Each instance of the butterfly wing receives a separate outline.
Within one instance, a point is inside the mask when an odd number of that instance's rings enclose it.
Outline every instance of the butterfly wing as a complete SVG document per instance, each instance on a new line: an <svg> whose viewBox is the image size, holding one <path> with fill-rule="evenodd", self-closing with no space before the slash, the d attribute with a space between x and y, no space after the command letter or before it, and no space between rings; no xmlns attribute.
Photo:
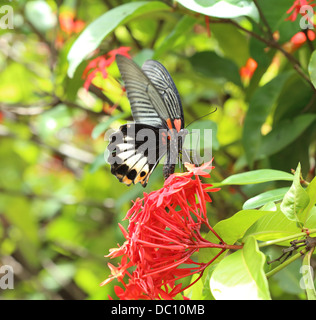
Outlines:
<svg viewBox="0 0 316 320"><path fill-rule="evenodd" d="M109 162L111 163L111 172L122 182L128 185L135 184L139 182L145 187L151 174L163 156L168 153L167 161L164 167L164 176L166 177L174 172L174 165L170 163L170 139L173 135L168 136L167 129L174 129L178 132L184 128L184 123L183 112L179 94L173 81L167 70L158 62L153 60L149 60L145 62L142 69L135 63L131 60L121 55L116 55L116 59L126 90L135 123L122 126L112 137L108 148L110 152ZM151 130L154 134L149 140L149 146L147 150L143 150L143 146L144 140L135 138L144 129Z"/></svg>
<svg viewBox="0 0 316 320"><path fill-rule="evenodd" d="M132 123L121 126L119 130L112 134L108 148L110 153L108 161L111 165L111 173L115 175L119 180L127 185L135 184L139 182L145 187L151 174L161 159L167 151L167 145L162 143L161 142L161 131L155 127L143 124Z"/></svg>
<svg viewBox="0 0 316 320"><path fill-rule="evenodd" d="M144 123L156 127L163 127L163 118L168 117L164 103L160 95L157 90L151 82L138 66L138 65L131 60L121 55L116 55L117 64L124 82L128 98L131 106L133 118L136 123Z"/></svg>
<svg viewBox="0 0 316 320"><path fill-rule="evenodd" d="M121 55L116 55L116 61L126 88L127 95L131 105L132 113L135 122L140 123L145 123L154 126L164 127L170 129L175 129L179 132L184 126L184 122L183 111L179 94L173 81L170 75L163 65L156 61L152 60L147 60L141 70L135 62Z"/></svg>
<svg viewBox="0 0 316 320"><path fill-rule="evenodd" d="M163 119L166 121L168 128L171 129L167 119L171 119L172 127L179 131L184 128L184 119L183 110L179 93L169 73L163 65L157 61L153 60L148 60L143 64L142 69L143 71L158 91L163 100L165 108L167 109L165 113L168 113L168 118Z"/></svg>

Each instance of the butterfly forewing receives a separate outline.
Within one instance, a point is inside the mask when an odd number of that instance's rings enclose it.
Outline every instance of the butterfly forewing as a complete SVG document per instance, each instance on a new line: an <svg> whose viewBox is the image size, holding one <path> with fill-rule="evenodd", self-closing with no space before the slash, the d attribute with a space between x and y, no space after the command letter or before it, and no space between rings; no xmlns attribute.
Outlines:
<svg viewBox="0 0 316 320"><path fill-rule="evenodd" d="M116 59L122 78L124 82L128 98L131 106L133 118L135 122L148 124L154 126L163 127L162 118L167 115L162 98L151 82L138 66L131 60L121 55L117 55Z"/></svg>
<svg viewBox="0 0 316 320"><path fill-rule="evenodd" d="M153 84L158 91L164 102L168 114L168 118L173 119L181 119L181 128L185 127L184 126L184 119L182 106L179 94L177 89L170 75L166 69L162 64L157 61L153 60L148 60L143 64L142 69L146 75Z"/></svg>

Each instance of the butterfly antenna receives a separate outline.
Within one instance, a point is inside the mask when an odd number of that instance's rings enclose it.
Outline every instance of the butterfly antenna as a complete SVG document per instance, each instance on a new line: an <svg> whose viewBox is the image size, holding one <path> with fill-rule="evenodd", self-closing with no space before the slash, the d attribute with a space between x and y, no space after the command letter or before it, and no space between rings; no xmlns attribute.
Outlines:
<svg viewBox="0 0 316 320"><path fill-rule="evenodd" d="M217 107L216 106L214 111L213 109L213 111L202 116L194 120L185 127L187 128L193 123L196 121L197 121L213 113L217 111Z"/></svg>

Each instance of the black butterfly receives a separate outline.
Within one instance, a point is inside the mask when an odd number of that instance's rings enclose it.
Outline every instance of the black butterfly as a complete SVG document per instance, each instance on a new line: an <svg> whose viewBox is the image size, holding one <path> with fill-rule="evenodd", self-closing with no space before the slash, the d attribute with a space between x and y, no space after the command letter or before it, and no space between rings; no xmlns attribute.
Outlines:
<svg viewBox="0 0 316 320"><path fill-rule="evenodd" d="M152 60L147 60L143 65L141 70L135 62L121 55L116 55L116 61L126 88L127 96L131 106L134 123L122 125L118 131L111 135L108 149L110 154L108 160L111 165L111 173L115 175L119 180L127 185L135 184L139 182L145 187L151 174L163 156L167 155L163 170L163 174L165 179L173 173L175 169L175 164L182 150L183 140L188 131L184 127L184 119L182 106L179 94L175 85L170 75L163 65L156 61Z"/></svg>

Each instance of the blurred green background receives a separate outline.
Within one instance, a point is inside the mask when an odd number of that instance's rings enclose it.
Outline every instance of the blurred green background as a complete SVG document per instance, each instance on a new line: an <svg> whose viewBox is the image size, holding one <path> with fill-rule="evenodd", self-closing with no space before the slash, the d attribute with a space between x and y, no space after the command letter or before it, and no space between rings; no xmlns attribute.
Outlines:
<svg viewBox="0 0 316 320"><path fill-rule="evenodd" d="M0 2L0 6L8 4L13 8L14 29L0 29L0 264L14 267L14 290L0 290L0 299L108 299L108 295L115 297L113 290L116 280L104 287L98 286L109 274L106 255L111 248L123 243L124 239L117 225L124 217L133 199L162 186L161 165L154 172L146 189L139 185L127 187L114 177L104 159L107 143L104 139L104 132L110 128L117 128L128 120L132 120L127 98L121 95L120 86L99 76L86 92L82 74L89 60L123 46L131 47L130 53L140 65L145 59L153 57L163 63L172 76L181 96L187 124L217 108L216 112L201 120L191 128L213 128L213 150L215 169L212 173L212 182L220 181L234 173L256 168L272 168L289 172L301 162L304 175L313 174L310 158L315 159L315 122L298 121L295 133L291 125L304 108L315 114L315 103L311 89L282 56L275 56L275 51L268 52L263 45L231 24L213 23L209 29L203 15L188 14L181 9L149 13L118 27L103 40L98 50L78 67L72 79L67 76L68 63L67 55L78 34L90 23L109 10L129 1L119 0L105 0L84 1L76 0ZM255 186L227 187L212 195L214 202L207 210L212 223L231 216L241 208L246 199L277 185L260 184ZM275 78L272 88L257 93L256 101L269 108L259 133L262 138L261 148L254 157L253 166L249 166L245 153L251 146L252 131L243 133L245 120L251 99L258 88ZM280 31L280 38L285 44L299 29L299 25L285 20L287 10L294 1L282 1L277 9L264 5L271 22L273 13L279 22L272 27ZM290 284L293 274L284 270L270 282L273 297L282 299L304 297L303 291L296 283ZM256 58L258 68L253 76L240 73L250 57ZM113 80L121 78L114 63L108 71ZM308 56L308 48L302 48L298 57L304 62ZM246 18L239 20L245 28L256 29ZM116 102L118 106L114 111L109 108ZM165 1L171 8L173 2Z"/></svg>

